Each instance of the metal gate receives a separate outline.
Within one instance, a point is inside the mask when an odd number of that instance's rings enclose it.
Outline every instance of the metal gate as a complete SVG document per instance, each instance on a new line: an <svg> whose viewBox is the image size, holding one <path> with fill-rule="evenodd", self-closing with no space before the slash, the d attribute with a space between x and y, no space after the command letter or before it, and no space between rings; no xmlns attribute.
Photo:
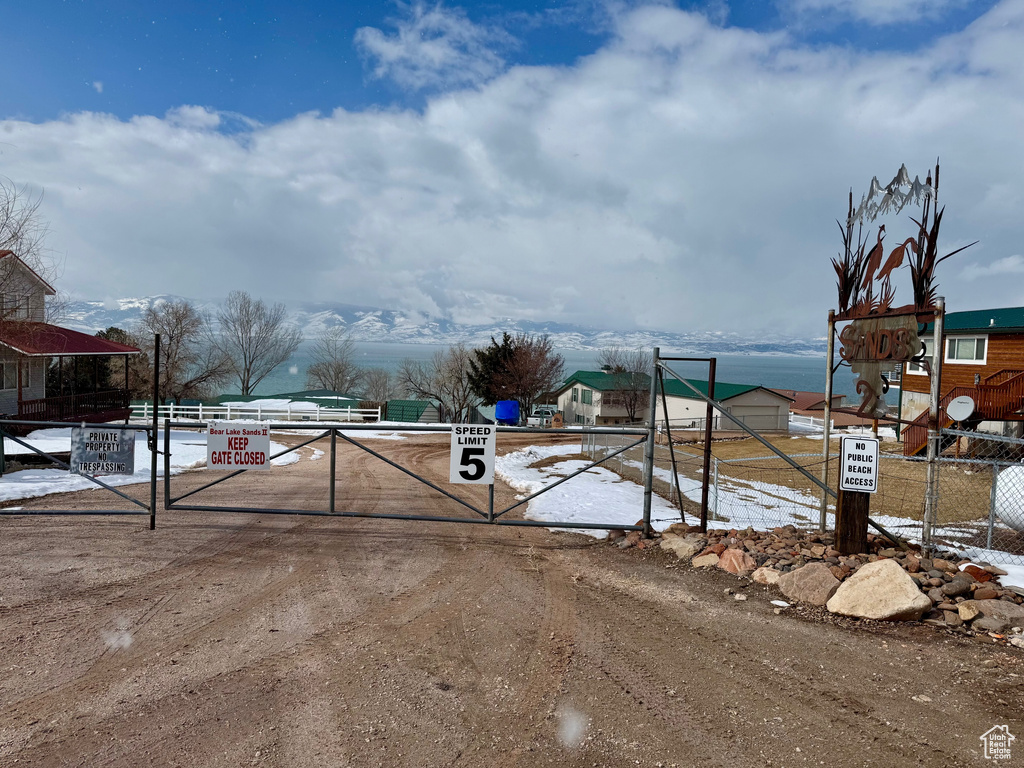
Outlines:
<svg viewBox="0 0 1024 768"><path fill-rule="evenodd" d="M156 487L157 453L154 427L146 425L102 424L103 430L123 432L128 431L145 433L150 451L150 473L147 503L122 492L97 477L87 474L79 474L79 476L130 503L133 508L125 509L92 509L66 510L44 509L0 509L0 516L149 516L149 527L154 530L156 518ZM59 428L76 428L84 425L80 423L58 422L40 422L8 419L0 421L0 465L4 462L4 440L10 440L26 448L32 453L44 457L55 466L72 472L72 467L60 458L37 448L11 431L13 427L36 429Z"/></svg>
<svg viewBox="0 0 1024 768"><path fill-rule="evenodd" d="M327 426L320 424L269 423L270 430L286 430L316 433L297 445L268 457L274 459L324 439L330 439L328 502L326 509L303 509L181 503L202 491L241 475L250 470L236 470L177 496L173 493L170 469L170 429L206 429L206 424L168 420L164 424L164 507L168 510L186 510L210 512L372 518L401 520L575 529L605 530L609 528L650 533L653 464L654 428L587 428L589 433L627 435L637 439L502 509L494 508L494 483L488 486L488 506L481 508L439 486L416 472L395 462L345 433L364 431L381 431L380 424ZM646 446L644 498L642 525L611 525L606 522L541 521L510 519L508 513L544 493L605 462L623 452L641 444ZM392 513L379 513L337 508L337 449L339 440L360 449L474 513L472 517ZM495 431L502 433L551 434L566 435L569 430L497 426ZM450 434L452 427L447 425L410 425L399 428L403 432L443 433Z"/></svg>

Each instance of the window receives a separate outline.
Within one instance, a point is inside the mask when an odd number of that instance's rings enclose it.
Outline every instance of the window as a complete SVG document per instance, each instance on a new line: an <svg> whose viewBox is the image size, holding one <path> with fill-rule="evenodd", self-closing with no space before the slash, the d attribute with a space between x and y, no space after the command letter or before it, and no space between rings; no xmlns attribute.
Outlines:
<svg viewBox="0 0 1024 768"><path fill-rule="evenodd" d="M579 388L574 387L572 390L572 401L574 402L578 402L579 398Z"/></svg>
<svg viewBox="0 0 1024 768"><path fill-rule="evenodd" d="M17 389L17 375L18 367L17 362L2 362L2 382L4 390L8 390Z"/></svg>
<svg viewBox="0 0 1024 768"><path fill-rule="evenodd" d="M584 389L582 392L582 404L592 404L592 398L593 392L589 389Z"/></svg>
<svg viewBox="0 0 1024 768"><path fill-rule="evenodd" d="M906 368L906 374L923 375L927 375L926 369L920 365L912 362L908 362ZM925 350L925 357L930 363L933 350L933 342L931 338L922 338L921 340Z"/></svg>
<svg viewBox="0 0 1024 768"><path fill-rule="evenodd" d="M580 424L584 424L584 419L582 415L580 414L575 414L574 419L574 423Z"/></svg>
<svg viewBox="0 0 1024 768"><path fill-rule="evenodd" d="M984 365L986 361L987 337L951 337L947 339L945 362Z"/></svg>
<svg viewBox="0 0 1024 768"><path fill-rule="evenodd" d="M11 296L0 296L0 317L9 320L21 320L28 319L29 315L27 298L19 298Z"/></svg>

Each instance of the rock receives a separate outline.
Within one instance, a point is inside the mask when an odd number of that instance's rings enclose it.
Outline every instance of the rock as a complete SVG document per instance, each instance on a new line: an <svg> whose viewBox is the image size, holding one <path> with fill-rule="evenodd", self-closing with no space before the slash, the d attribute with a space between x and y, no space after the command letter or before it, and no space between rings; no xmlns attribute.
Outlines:
<svg viewBox="0 0 1024 768"><path fill-rule="evenodd" d="M972 598L975 600L994 600L998 598L999 594L995 589L989 588L982 588L974 591Z"/></svg>
<svg viewBox="0 0 1024 768"><path fill-rule="evenodd" d="M967 594L971 591L971 583L965 579L959 578L954 578L951 582L944 584L940 589L945 595L954 597Z"/></svg>
<svg viewBox="0 0 1024 768"><path fill-rule="evenodd" d="M944 602L946 597L942 591L937 588L933 588L928 591L927 596L931 602L936 604Z"/></svg>
<svg viewBox="0 0 1024 768"><path fill-rule="evenodd" d="M897 555L897 550L893 548L886 548L884 549L880 549L878 552L879 557L890 558L895 558Z"/></svg>
<svg viewBox="0 0 1024 768"><path fill-rule="evenodd" d="M1009 626L1024 626L1024 606L1001 600L987 600L981 601L969 600L959 604L958 608L961 618L968 621L978 615L997 618L1005 620ZM970 618L965 618L964 613L974 613Z"/></svg>
<svg viewBox="0 0 1024 768"><path fill-rule="evenodd" d="M690 533L696 532L700 532L699 526L691 526L685 523L680 522L671 524L665 531L671 533L678 535L684 536Z"/></svg>
<svg viewBox="0 0 1024 768"><path fill-rule="evenodd" d="M958 570L956 565L952 562L942 559L933 559L932 564L933 564L933 568L939 570L951 573L956 573Z"/></svg>
<svg viewBox="0 0 1024 768"><path fill-rule="evenodd" d="M916 621L932 607L929 598L921 593L914 582L895 560L880 560L865 565L841 585L827 604L828 610L839 615L890 621L908 620Z"/></svg>
<svg viewBox="0 0 1024 768"><path fill-rule="evenodd" d="M720 555L718 567L729 572L739 576L745 576L754 571L757 567L756 563L752 557L746 552L740 549L727 549Z"/></svg>
<svg viewBox="0 0 1024 768"><path fill-rule="evenodd" d="M777 585L781 576L780 571L767 567L761 567L754 571L751 578L756 583L768 586Z"/></svg>
<svg viewBox="0 0 1024 768"><path fill-rule="evenodd" d="M626 536L626 532L620 529L611 529L606 537L609 542L614 542Z"/></svg>
<svg viewBox="0 0 1024 768"><path fill-rule="evenodd" d="M916 556L907 554L906 561L906 568L910 574L916 573L921 570L920 559Z"/></svg>
<svg viewBox="0 0 1024 768"><path fill-rule="evenodd" d="M954 627L962 626L963 622L958 613L954 611L947 610L943 611L944 619L947 626Z"/></svg>
<svg viewBox="0 0 1024 768"><path fill-rule="evenodd" d="M957 610L962 621L966 622L971 621L980 615L980 609L971 601L966 601L959 604Z"/></svg>
<svg viewBox="0 0 1024 768"><path fill-rule="evenodd" d="M749 598L744 594L736 594L733 596L735 601L745 601Z"/></svg>
<svg viewBox="0 0 1024 768"><path fill-rule="evenodd" d="M1005 631L1008 627L1007 620L990 616L982 616L973 620L972 628L977 631L1001 633Z"/></svg>
<svg viewBox="0 0 1024 768"><path fill-rule="evenodd" d="M616 546L623 549L629 548L635 546L636 540L631 539L629 536L627 536L620 539L616 542Z"/></svg>
<svg viewBox="0 0 1024 768"><path fill-rule="evenodd" d="M993 574L982 568L972 565L967 565L962 571L962 573L971 575L977 582L987 582L992 580L994 576Z"/></svg>
<svg viewBox="0 0 1024 768"><path fill-rule="evenodd" d="M779 581L779 586L784 595L793 600L821 606L826 604L840 586L839 582L824 563L812 563L782 575Z"/></svg>
<svg viewBox="0 0 1024 768"><path fill-rule="evenodd" d="M672 552L681 559L688 559L693 557L706 546L707 540L702 537L691 534L684 537L670 534L663 535L660 544L661 548Z"/></svg>
<svg viewBox="0 0 1024 768"><path fill-rule="evenodd" d="M637 531L631 531L626 537L627 540L630 541L632 546L637 545L641 541L642 537L641 532Z"/></svg>
<svg viewBox="0 0 1024 768"><path fill-rule="evenodd" d="M996 566L992 565L986 565L982 568L987 572L996 576L1004 576L1009 574L1006 571Z"/></svg>
<svg viewBox="0 0 1024 768"><path fill-rule="evenodd" d="M711 567L716 566L719 561L719 556L712 552L713 553L704 554L693 558L691 565L696 568Z"/></svg>

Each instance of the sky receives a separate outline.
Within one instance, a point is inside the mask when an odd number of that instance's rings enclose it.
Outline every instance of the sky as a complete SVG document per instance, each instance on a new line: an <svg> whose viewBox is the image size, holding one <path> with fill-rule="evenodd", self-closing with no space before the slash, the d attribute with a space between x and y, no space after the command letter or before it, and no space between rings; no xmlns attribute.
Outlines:
<svg viewBox="0 0 1024 768"><path fill-rule="evenodd" d="M912 179L941 162L942 252L980 241L938 267L939 290L951 311L1024 304L1024 200L1020 181L1024 164L1024 0L798 0L418 3L386 2L37 2L0 4L6 64L0 71L0 175L42 200L56 287L77 299L99 300L167 294L217 300L236 288L273 302L329 301L395 309L477 324L503 318L574 323L602 328L824 335L827 312L836 302L831 259L841 248L838 227L851 192L858 201L876 175L884 185L906 163ZM915 232L910 210L883 220L892 246ZM895 282L899 299L910 291L905 268Z"/></svg>

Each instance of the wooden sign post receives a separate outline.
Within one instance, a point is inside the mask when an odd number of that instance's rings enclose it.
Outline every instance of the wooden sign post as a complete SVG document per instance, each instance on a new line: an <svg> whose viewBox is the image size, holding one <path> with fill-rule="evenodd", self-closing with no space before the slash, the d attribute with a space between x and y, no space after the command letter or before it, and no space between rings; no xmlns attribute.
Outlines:
<svg viewBox="0 0 1024 768"><path fill-rule="evenodd" d="M877 493L878 473L879 439L855 436L843 436L840 442L840 477L836 519L836 539L835 548L844 555L867 552L867 530L870 502L870 494Z"/></svg>

